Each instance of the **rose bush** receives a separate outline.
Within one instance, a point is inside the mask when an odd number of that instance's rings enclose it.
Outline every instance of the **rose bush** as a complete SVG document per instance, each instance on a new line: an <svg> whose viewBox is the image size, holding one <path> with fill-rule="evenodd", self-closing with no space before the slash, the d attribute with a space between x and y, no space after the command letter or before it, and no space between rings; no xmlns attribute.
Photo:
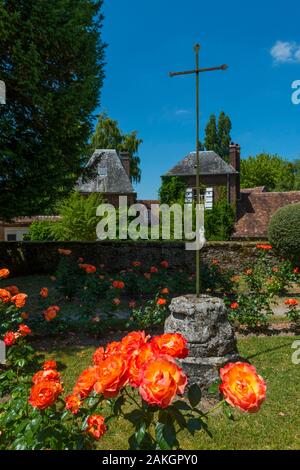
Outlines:
<svg viewBox="0 0 300 470"><path fill-rule="evenodd" d="M209 413L200 409L201 393L199 387L194 384L188 388L188 378L176 361L188 354L187 341L179 334L165 334L152 338L143 331L128 333L124 338L97 349L93 355L93 363L81 373L73 387L73 391L64 398L63 383L55 361L46 361L33 376L30 384L26 382L19 383L12 392L9 400L0 406L0 448L17 449L93 449L117 418L127 420L132 424L133 432L128 439L129 449L168 449L179 448L178 436L183 432L193 434L201 429L208 432L207 418ZM220 387L226 401L231 405L249 413L257 412L266 396L266 387L264 381L249 364L238 363L225 366L221 371L222 383Z"/></svg>

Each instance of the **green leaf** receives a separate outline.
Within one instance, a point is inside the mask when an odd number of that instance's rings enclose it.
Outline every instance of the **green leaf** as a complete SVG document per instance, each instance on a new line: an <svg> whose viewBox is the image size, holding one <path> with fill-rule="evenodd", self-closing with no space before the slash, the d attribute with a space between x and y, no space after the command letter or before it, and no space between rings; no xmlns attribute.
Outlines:
<svg viewBox="0 0 300 470"><path fill-rule="evenodd" d="M144 438L146 430L146 426L145 423L142 423L139 428L135 434L135 438L139 446L142 442Z"/></svg>
<svg viewBox="0 0 300 470"><path fill-rule="evenodd" d="M155 434L159 450L171 450L175 444L177 445L178 443L176 437L176 431L173 425L171 424L166 424L159 422L157 422L155 430Z"/></svg>
<svg viewBox="0 0 300 470"><path fill-rule="evenodd" d="M193 384L193 385L189 387L188 394L188 398L191 405L194 408L200 403L201 399L201 391L198 385L197 384Z"/></svg>
<svg viewBox="0 0 300 470"><path fill-rule="evenodd" d="M212 384L208 389L208 393L211 394L218 394L219 392L219 386L221 382L219 379L218 381Z"/></svg>
<svg viewBox="0 0 300 470"><path fill-rule="evenodd" d="M187 427L189 431L193 436L195 432L196 431L200 430L203 426L203 423L201 419L197 418L192 418L188 420Z"/></svg>
<svg viewBox="0 0 300 470"><path fill-rule="evenodd" d="M191 410L191 408L189 404L182 400L177 400L177 401L173 403L173 406L177 408L178 410L189 411Z"/></svg>

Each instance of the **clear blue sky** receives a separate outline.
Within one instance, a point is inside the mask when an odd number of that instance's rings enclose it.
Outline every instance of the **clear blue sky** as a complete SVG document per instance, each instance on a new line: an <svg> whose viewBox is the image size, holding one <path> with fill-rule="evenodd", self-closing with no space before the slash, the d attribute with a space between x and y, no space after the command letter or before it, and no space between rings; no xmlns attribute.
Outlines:
<svg viewBox="0 0 300 470"><path fill-rule="evenodd" d="M202 130L210 114L224 110L232 119L232 140L240 144L243 158L264 151L278 154L289 159L300 157L300 107L291 103L291 83L300 78L300 31L299 27L300 9L299 1L294 0L275 2L253 0L249 2L234 1L170 0L105 0L103 38L108 44L106 52L106 75L101 100L101 110L106 110L111 117L118 120L123 131L137 130L144 141L139 152L142 163L142 180L137 189L139 198L156 198L160 182L160 176L195 147L194 82L192 76L169 78L167 72L193 68L194 60L193 46L198 41L201 45L201 66L213 66L225 63L229 65L228 71L201 74L201 124Z"/></svg>

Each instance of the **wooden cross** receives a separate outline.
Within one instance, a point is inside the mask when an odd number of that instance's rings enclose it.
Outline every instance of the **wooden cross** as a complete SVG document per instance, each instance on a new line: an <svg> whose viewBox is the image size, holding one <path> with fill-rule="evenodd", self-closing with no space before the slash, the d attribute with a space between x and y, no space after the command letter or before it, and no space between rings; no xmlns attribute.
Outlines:
<svg viewBox="0 0 300 470"><path fill-rule="evenodd" d="M200 45L196 44L194 48L196 60L196 69L179 72L169 72L170 77L181 75L195 74L196 78L196 200L197 204L196 207L199 208L200 204L200 167L199 144L199 132L200 128L199 123L199 74L205 72L215 71L220 70L225 70L229 67L225 64L220 66L207 68L199 68L199 55ZM196 294L198 298L200 294L200 249L198 246L196 249Z"/></svg>

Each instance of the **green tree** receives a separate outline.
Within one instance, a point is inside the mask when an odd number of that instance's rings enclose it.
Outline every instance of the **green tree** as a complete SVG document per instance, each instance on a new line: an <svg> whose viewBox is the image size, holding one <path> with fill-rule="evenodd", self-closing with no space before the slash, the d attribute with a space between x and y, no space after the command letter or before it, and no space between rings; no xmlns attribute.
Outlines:
<svg viewBox="0 0 300 470"><path fill-rule="evenodd" d="M118 152L127 150L129 152L131 159L130 168L131 180L134 182L140 182L141 178L140 159L137 153L142 140L137 137L137 131L133 131L130 133L126 134L122 132L117 121L110 118L106 113L101 113L98 118L98 122L95 129L94 135L92 136L91 145L92 151L99 149L114 149Z"/></svg>
<svg viewBox="0 0 300 470"><path fill-rule="evenodd" d="M61 217L61 221L53 223L52 228L53 239L61 241L92 241L97 239L96 226L100 219L96 215L96 210L99 205L104 202L102 195L98 193L96 193L86 196L84 196L77 192L73 192L64 200L59 205L58 212Z"/></svg>
<svg viewBox="0 0 300 470"><path fill-rule="evenodd" d="M213 113L210 117L205 129L205 136L204 145L206 150L210 150L214 151L226 161L229 162L229 147L231 140L230 132L232 127L230 119L224 112L221 112L218 119L218 123L216 117Z"/></svg>
<svg viewBox="0 0 300 470"><path fill-rule="evenodd" d="M0 218L11 218L18 215L31 215L43 213L72 188L84 163L88 140L92 129L92 113L99 104L99 91L102 85L103 73L104 46L101 41L102 13L102 0L57 0L48 2L44 0L0 0L0 78L5 81L7 90L7 104L0 107Z"/></svg>
<svg viewBox="0 0 300 470"><path fill-rule="evenodd" d="M300 190L300 159L296 159L293 164L294 170L294 174L295 180L294 189L296 190Z"/></svg>
<svg viewBox="0 0 300 470"><path fill-rule="evenodd" d="M295 185L295 171L293 163L286 160L277 155L274 155L263 153L255 156L256 157L250 156L249 158L241 160L241 187L246 188L260 186L265 186L267 191L289 191L294 189Z"/></svg>
<svg viewBox="0 0 300 470"><path fill-rule="evenodd" d="M162 176L162 184L159 191L159 196L161 204L166 204L171 205L175 203L179 203L183 204L185 200L186 184L183 178L176 176Z"/></svg>

